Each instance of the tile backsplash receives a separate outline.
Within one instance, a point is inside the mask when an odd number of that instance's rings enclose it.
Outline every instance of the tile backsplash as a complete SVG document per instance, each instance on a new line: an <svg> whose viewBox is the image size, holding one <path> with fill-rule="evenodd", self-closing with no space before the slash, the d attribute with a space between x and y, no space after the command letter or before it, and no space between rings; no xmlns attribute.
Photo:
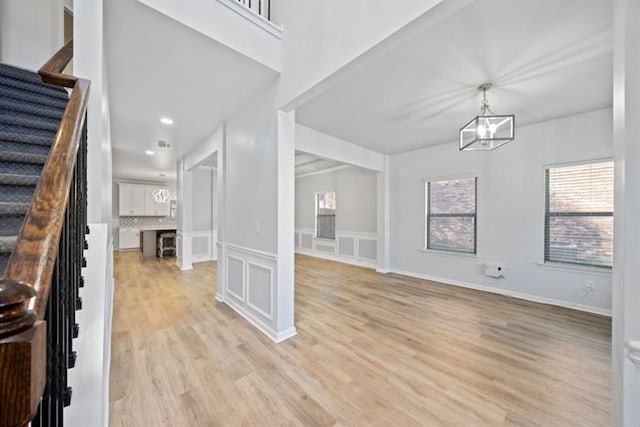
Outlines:
<svg viewBox="0 0 640 427"><path fill-rule="evenodd" d="M171 228L176 228L177 226L176 219L169 217L161 217L139 216L121 216L119 219L119 228L151 228L155 227L160 226Z"/></svg>

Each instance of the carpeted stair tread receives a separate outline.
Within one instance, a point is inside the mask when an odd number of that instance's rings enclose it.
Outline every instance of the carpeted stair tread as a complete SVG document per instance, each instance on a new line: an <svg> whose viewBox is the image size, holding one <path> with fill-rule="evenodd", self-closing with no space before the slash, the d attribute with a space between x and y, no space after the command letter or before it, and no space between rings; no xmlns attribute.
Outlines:
<svg viewBox="0 0 640 427"><path fill-rule="evenodd" d="M12 174L0 173L0 185L13 185L32 186L37 185L40 176L34 175Z"/></svg>
<svg viewBox="0 0 640 427"><path fill-rule="evenodd" d="M15 216L20 215L26 215L30 203L18 203L4 202L0 202L0 215L11 215Z"/></svg>
<svg viewBox="0 0 640 427"><path fill-rule="evenodd" d="M52 98L64 100L68 99L68 93L63 90L61 91L55 88L45 86L41 83L40 85L33 83L5 77L0 73L0 86L9 87L25 92L39 94L48 96Z"/></svg>
<svg viewBox="0 0 640 427"><path fill-rule="evenodd" d="M56 108L65 108L68 100L50 97L44 94L24 91L12 87L4 86L0 86L0 97L13 100L16 102L26 101Z"/></svg>
<svg viewBox="0 0 640 427"><path fill-rule="evenodd" d="M31 164L44 165L47 159L47 154L30 153L22 151L10 151L0 150L0 162L15 162Z"/></svg>
<svg viewBox="0 0 640 427"><path fill-rule="evenodd" d="M49 138L53 139L56 135L56 130L48 130L37 128L30 128L22 126L18 126L0 122L0 132L32 136L37 137Z"/></svg>
<svg viewBox="0 0 640 427"><path fill-rule="evenodd" d="M11 215L7 216L0 216L0 236L7 236L18 235L20 231L24 219L24 215Z"/></svg>
<svg viewBox="0 0 640 427"><path fill-rule="evenodd" d="M33 197L35 189L35 185L31 186L15 185L0 185L0 200L4 202L19 203L30 203Z"/></svg>
<svg viewBox="0 0 640 427"><path fill-rule="evenodd" d="M48 107L37 103L27 102L23 100L22 102L16 102L16 100L11 98L3 97L0 94L0 110L6 112L23 113L31 116L60 120L62 119L64 112L64 108L56 107Z"/></svg>
<svg viewBox="0 0 640 427"><path fill-rule="evenodd" d="M32 154L44 155L47 156L50 150L50 145L42 145L16 142L12 141L6 141L0 140L0 151L21 152Z"/></svg>
<svg viewBox="0 0 640 427"><path fill-rule="evenodd" d="M12 82L19 82L25 84L29 84L33 87L35 91L49 94L54 97L64 98L69 96L64 88L59 86L47 84L42 81L41 77L37 72L13 66L6 64L0 63L0 79L5 79Z"/></svg>
<svg viewBox="0 0 640 427"><path fill-rule="evenodd" d="M51 136L40 136L32 135L16 132L7 132L0 130L0 141L24 143L29 144L50 146L53 143L55 135Z"/></svg>
<svg viewBox="0 0 640 427"><path fill-rule="evenodd" d="M20 126L13 124L9 124L0 122L0 133L6 133L19 134L37 137L54 138L56 134L56 130L47 130L40 128L33 128Z"/></svg>
<svg viewBox="0 0 640 427"><path fill-rule="evenodd" d="M0 253L5 254L10 254L13 250L15 246L17 240L17 236L0 236Z"/></svg>
<svg viewBox="0 0 640 427"><path fill-rule="evenodd" d="M31 128L43 130L51 132L57 132L61 120L52 118L46 118L14 112L0 110L0 123L5 125L18 126L24 128Z"/></svg>
<svg viewBox="0 0 640 427"><path fill-rule="evenodd" d="M27 213L42 172L68 102L68 92L63 88L43 83L39 75L35 72L0 63L0 275L4 271Z"/></svg>
<svg viewBox="0 0 640 427"><path fill-rule="evenodd" d="M13 162L4 162L0 161L0 170L4 173L8 174L23 175L29 175L40 176L44 165L38 164L29 163Z"/></svg>

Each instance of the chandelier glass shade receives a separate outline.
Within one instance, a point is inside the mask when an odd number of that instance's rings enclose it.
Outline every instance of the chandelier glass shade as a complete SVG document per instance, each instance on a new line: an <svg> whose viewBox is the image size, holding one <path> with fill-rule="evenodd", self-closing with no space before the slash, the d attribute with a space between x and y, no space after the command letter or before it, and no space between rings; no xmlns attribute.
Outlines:
<svg viewBox="0 0 640 427"><path fill-rule="evenodd" d="M491 83L486 83L478 87L478 90L483 92L483 101L479 115L474 118L461 128L459 134L459 150L492 150L514 139L515 134L514 129L515 115L497 115L490 110L486 96L486 91L491 87Z"/></svg>
<svg viewBox="0 0 640 427"><path fill-rule="evenodd" d="M157 188L158 189L154 189L152 194L154 198L157 203L167 203L169 200L170 194L168 190L167 189Z"/></svg>

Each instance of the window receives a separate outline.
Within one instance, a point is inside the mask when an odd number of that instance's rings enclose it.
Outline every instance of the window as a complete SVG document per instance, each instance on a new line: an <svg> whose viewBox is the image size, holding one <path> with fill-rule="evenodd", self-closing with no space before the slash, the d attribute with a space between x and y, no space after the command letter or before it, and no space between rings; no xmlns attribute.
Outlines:
<svg viewBox="0 0 640 427"><path fill-rule="evenodd" d="M613 249L613 161L568 166L550 167L546 170L545 248L545 262L557 262L611 268Z"/></svg>
<svg viewBox="0 0 640 427"><path fill-rule="evenodd" d="M328 192L316 193L315 198L316 224L316 237L318 238L335 239L335 228L336 206L336 196L334 191Z"/></svg>
<svg viewBox="0 0 640 427"><path fill-rule="evenodd" d="M477 226L476 209L477 178L466 178L441 181L431 181L426 183L426 248L429 249L476 254L476 230Z"/></svg>

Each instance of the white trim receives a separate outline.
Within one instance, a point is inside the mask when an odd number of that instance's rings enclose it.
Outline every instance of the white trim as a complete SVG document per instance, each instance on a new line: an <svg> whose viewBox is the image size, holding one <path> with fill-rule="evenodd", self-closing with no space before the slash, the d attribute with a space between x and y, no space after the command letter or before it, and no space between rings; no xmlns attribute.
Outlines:
<svg viewBox="0 0 640 427"><path fill-rule="evenodd" d="M242 317L246 320L253 326L276 343L279 343L291 337L295 336L297 332L295 327L290 328L282 332L278 333L272 330L266 325L258 319L253 316L241 306L234 301L230 300L224 302L228 305Z"/></svg>
<svg viewBox="0 0 640 427"><path fill-rule="evenodd" d="M227 243L223 245L228 249L245 254L259 257L267 259L273 261L277 261L277 255L273 253L257 250L233 244Z"/></svg>
<svg viewBox="0 0 640 427"><path fill-rule="evenodd" d="M611 310L596 307L573 303L566 301L556 299L537 296L518 292L465 282L462 282L440 277L400 270L392 269L393 273L416 278L440 283L444 284L493 293L509 297L525 300L532 302L552 305L587 312L604 316L611 317Z"/></svg>
<svg viewBox="0 0 640 427"><path fill-rule="evenodd" d="M544 269L577 273L581 273L586 274L602 276L611 278L613 273L612 268L601 268L590 266L584 266L576 264L558 263L548 262L535 263L539 268Z"/></svg>
<svg viewBox="0 0 640 427"><path fill-rule="evenodd" d="M228 276L227 280L226 293L227 293L242 302L247 302L245 301L246 289L246 276L245 272L246 266L246 260L242 258L232 255L227 254L227 267L230 265L229 260L233 259L241 262L241 282L242 296L235 293L228 285Z"/></svg>
<svg viewBox="0 0 640 427"><path fill-rule="evenodd" d="M254 262L247 260L246 266L247 286L247 297L246 302L247 306L258 313L262 315L271 321L273 321L274 295L273 288L274 290L274 268L266 265ZM259 307L251 303L250 295L251 293L251 276L250 272L251 270L250 266L254 266L269 271L269 302L271 313L265 311Z"/></svg>
<svg viewBox="0 0 640 427"><path fill-rule="evenodd" d="M292 327L288 329L281 332L277 333L275 339L273 340L277 343L279 343L292 337L296 335L297 335L297 331L295 327Z"/></svg>
<svg viewBox="0 0 640 427"><path fill-rule="evenodd" d="M422 179L425 184L431 182L440 182L457 180L470 179L474 178L476 179L480 176L479 172L470 171L470 172L459 173L457 174L435 175L436 176L423 177Z"/></svg>
<svg viewBox="0 0 640 427"><path fill-rule="evenodd" d="M256 12L249 8L240 4L239 2L231 0L217 0L218 2L264 30L281 41L283 34L283 29Z"/></svg>
<svg viewBox="0 0 640 427"><path fill-rule="evenodd" d="M446 256L451 256L464 258L471 259L475 259L479 258L478 253L472 253L452 251L429 249L424 248L419 250L421 253L433 255L443 256L448 257Z"/></svg>
<svg viewBox="0 0 640 427"><path fill-rule="evenodd" d="M312 176L325 173L332 172L344 169L351 168L352 166L347 164L345 165L341 165L328 168L320 170L310 172L299 174L295 176L296 179L301 178Z"/></svg>
<svg viewBox="0 0 640 427"><path fill-rule="evenodd" d="M576 161L566 162L547 164L543 165L543 170L545 171L552 168L561 167L567 167L585 165L597 163L605 163L609 162L613 163L614 159L611 157L604 157L606 158L588 159Z"/></svg>

